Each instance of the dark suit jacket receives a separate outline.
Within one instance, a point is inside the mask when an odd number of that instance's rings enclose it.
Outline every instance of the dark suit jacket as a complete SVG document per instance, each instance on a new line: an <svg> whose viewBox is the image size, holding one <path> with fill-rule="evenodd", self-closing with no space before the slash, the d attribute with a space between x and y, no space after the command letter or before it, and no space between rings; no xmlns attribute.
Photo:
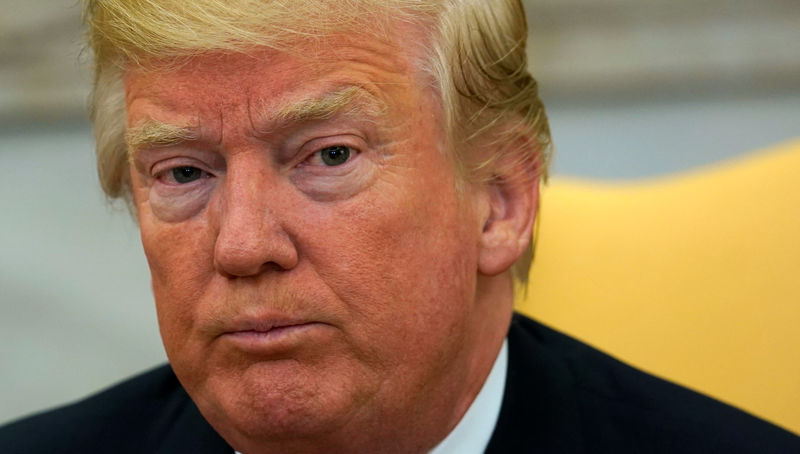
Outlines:
<svg viewBox="0 0 800 454"><path fill-rule="evenodd" d="M504 398L498 423L487 450L487 454L512 453L704 453L800 453L800 437L715 400L644 373L567 336L517 314L512 321L509 333L509 367Z"/></svg>
<svg viewBox="0 0 800 454"><path fill-rule="evenodd" d="M800 438L790 433L733 408L636 370L579 342L520 315L515 315L509 331L509 371L499 420L486 453L521 453L800 453ZM232 450L203 418L168 366L162 366L80 402L15 422L0 429L0 453L72 453L91 454L157 453L232 454Z"/></svg>

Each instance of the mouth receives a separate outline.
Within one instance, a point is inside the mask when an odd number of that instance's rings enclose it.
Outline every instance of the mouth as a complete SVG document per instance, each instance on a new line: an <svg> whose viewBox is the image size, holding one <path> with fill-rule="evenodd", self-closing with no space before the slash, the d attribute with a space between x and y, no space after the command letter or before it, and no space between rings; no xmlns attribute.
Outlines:
<svg viewBox="0 0 800 454"><path fill-rule="evenodd" d="M251 320L235 324L232 328L222 334L221 338L238 349L253 353L264 354L280 353L300 347L305 344L315 341L325 330L328 325L314 321L286 320Z"/></svg>

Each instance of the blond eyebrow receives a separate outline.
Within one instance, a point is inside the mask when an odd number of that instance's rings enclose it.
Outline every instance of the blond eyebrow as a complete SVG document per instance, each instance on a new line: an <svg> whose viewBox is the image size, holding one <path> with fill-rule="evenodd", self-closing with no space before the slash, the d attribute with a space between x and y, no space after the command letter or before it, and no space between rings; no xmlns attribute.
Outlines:
<svg viewBox="0 0 800 454"><path fill-rule="evenodd" d="M188 141L192 141L197 139L197 135L196 128L192 126L179 126L166 123L154 119L150 119L142 122L133 127L128 129L125 136L129 152L129 159L133 159L137 150L144 147L167 147L181 144Z"/></svg>
<svg viewBox="0 0 800 454"><path fill-rule="evenodd" d="M273 119L279 123L312 121L329 119L338 114L355 115L361 115L372 117L385 113L386 105L381 101L362 87L356 86L349 86L338 90L326 93L317 98L306 99L291 103L280 108L274 115Z"/></svg>

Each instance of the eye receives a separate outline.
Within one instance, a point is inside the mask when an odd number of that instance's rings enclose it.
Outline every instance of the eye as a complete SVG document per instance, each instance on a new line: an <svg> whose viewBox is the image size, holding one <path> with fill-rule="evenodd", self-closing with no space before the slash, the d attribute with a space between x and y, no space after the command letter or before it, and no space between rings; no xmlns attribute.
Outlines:
<svg viewBox="0 0 800 454"><path fill-rule="evenodd" d="M349 147L342 145L337 145L324 148L319 151L322 162L327 166L338 166L346 163L349 159L351 154L351 150Z"/></svg>
<svg viewBox="0 0 800 454"><path fill-rule="evenodd" d="M205 172L200 169L196 167L188 166L179 166L181 167L176 167L170 170L170 174L176 183L183 184L188 184L205 176Z"/></svg>

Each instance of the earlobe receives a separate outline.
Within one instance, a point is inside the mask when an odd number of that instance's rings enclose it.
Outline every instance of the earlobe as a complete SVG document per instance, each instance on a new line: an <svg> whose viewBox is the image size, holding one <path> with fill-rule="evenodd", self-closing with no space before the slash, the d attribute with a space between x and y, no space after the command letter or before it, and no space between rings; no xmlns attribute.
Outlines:
<svg viewBox="0 0 800 454"><path fill-rule="evenodd" d="M538 178L496 178L493 182L489 183L486 188L489 198L488 215L481 234L479 259L478 263L479 273L491 276L502 273L509 269L519 257L523 254L531 240L533 224L537 213L539 190Z"/></svg>

